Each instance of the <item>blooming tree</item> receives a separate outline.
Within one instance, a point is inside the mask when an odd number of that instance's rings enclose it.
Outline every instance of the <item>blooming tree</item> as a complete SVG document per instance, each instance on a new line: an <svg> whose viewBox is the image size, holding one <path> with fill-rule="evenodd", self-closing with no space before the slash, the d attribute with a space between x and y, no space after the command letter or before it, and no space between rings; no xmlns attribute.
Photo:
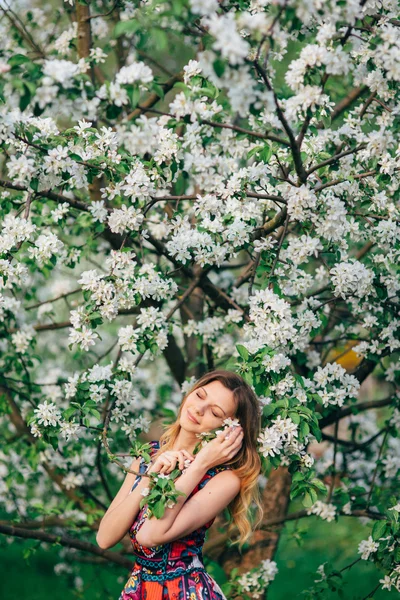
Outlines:
<svg viewBox="0 0 400 600"><path fill-rule="evenodd" d="M221 366L238 370L259 396L263 422L258 446L263 463L262 487L265 515L259 530L240 555L219 532L209 535L208 550L230 577L225 588L230 597L260 598L280 567L273 560L282 524L289 519L317 515L334 525L341 514L371 524L370 536L353 549L356 557L376 563L378 588L400 590L399 457L399 225L400 150L399 137L400 23L393 0L362 0L190 1L58 0L53 4L2 1L0 60L1 224L0 246L1 430L5 443L0 451L1 495L11 524L0 524L2 534L62 544L61 557L72 550L97 555L126 568L132 563L123 550L101 550L94 542L95 530L133 456L147 451L137 436L146 437L152 418L172 419L183 394L203 371ZM305 598L320 598L340 584L342 574L325 563ZM297 497L304 509L289 512L289 501ZM328 446L323 454L315 451L320 441Z"/></svg>

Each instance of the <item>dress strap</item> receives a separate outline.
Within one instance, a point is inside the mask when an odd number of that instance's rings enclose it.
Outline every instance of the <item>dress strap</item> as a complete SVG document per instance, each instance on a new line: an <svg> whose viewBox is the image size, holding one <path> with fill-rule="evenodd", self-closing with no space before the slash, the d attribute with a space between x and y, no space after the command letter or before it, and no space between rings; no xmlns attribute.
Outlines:
<svg viewBox="0 0 400 600"><path fill-rule="evenodd" d="M151 446L150 456L153 457L160 447L159 441L155 440L149 442Z"/></svg>
<svg viewBox="0 0 400 600"><path fill-rule="evenodd" d="M140 461L139 468L139 472L140 474L144 474L146 472L147 468L147 466L142 456ZM136 478L132 487L129 493L130 494L131 494L138 484L141 479L141 477L140 475L136 475Z"/></svg>
<svg viewBox="0 0 400 600"><path fill-rule="evenodd" d="M150 456L153 457L153 456L158 449L159 447L159 442L157 441L151 441L150 444L151 445ZM147 465L142 456L140 461L139 468L139 473L142 474L146 473L147 469ZM137 486L140 480L141 480L141 476L137 475L133 485L129 493L129 494L133 492L133 491Z"/></svg>
<svg viewBox="0 0 400 600"><path fill-rule="evenodd" d="M198 485L197 490L199 490L203 488L208 482L211 479L218 473L232 468L229 466L219 465L217 466L212 468L208 470Z"/></svg>

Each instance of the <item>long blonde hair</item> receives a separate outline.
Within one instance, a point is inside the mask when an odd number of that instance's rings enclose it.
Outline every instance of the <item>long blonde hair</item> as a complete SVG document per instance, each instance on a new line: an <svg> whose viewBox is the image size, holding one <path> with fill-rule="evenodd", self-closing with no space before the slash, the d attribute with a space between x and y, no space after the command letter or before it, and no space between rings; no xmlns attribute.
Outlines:
<svg viewBox="0 0 400 600"><path fill-rule="evenodd" d="M260 430L260 415L259 402L251 387L236 373L222 369L218 369L205 374L199 379L194 384L184 396L179 408L176 422L168 426L160 438L160 447L155 456L173 447L181 428L179 423L182 409L187 396L195 390L214 381L219 381L228 389L232 391L236 402L236 412L234 416L239 420L244 432L243 444L237 454L231 460L222 464L231 466L232 470L237 474L241 481L240 491L227 507L230 515L229 534L236 526L239 532L239 537L235 541L241 548L261 521L263 516L263 512L258 482L261 466L261 461L257 449L257 440ZM251 521L249 513L253 503L255 510Z"/></svg>

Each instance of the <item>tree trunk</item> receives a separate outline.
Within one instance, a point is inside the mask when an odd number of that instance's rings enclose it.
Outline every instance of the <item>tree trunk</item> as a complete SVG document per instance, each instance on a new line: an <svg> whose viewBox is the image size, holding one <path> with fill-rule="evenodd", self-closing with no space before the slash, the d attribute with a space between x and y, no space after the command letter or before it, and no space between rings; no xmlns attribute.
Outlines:
<svg viewBox="0 0 400 600"><path fill-rule="evenodd" d="M87 18L90 17L90 7L80 4L77 1L76 6L76 15L78 27L77 28L77 47L79 58L85 58L89 57L90 53L91 45L91 35L90 20Z"/></svg>
<svg viewBox="0 0 400 600"><path fill-rule="evenodd" d="M198 341L198 336L185 336L186 362L186 370L185 377L189 377L194 376L198 379L205 371L205 365L198 360L202 350L197 347ZM189 296L180 309L181 318L183 327L191 318L199 322L203 317L204 297L204 292L200 287L196 287L191 295Z"/></svg>
<svg viewBox="0 0 400 600"><path fill-rule="evenodd" d="M276 552L283 524L268 527L268 530L262 530L263 524L261 522L260 528L253 533L252 537L249 541L250 545L243 555L239 554L236 546L227 550L221 555L219 560L228 576L234 567L238 567L241 572L245 572L260 564L263 559L273 559ZM262 494L262 502L264 510L263 522L272 518L284 518L287 514L289 503L289 496L291 484L291 476L286 467L279 467L272 470Z"/></svg>

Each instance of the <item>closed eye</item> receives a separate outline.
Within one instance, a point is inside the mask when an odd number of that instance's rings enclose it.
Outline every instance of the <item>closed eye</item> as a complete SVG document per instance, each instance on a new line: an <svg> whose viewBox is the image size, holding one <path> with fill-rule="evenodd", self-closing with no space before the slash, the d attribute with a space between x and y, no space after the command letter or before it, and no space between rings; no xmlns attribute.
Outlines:
<svg viewBox="0 0 400 600"><path fill-rule="evenodd" d="M222 419L223 417L219 415L215 414L212 410L212 413L214 417ZM203 399L197 391L196 394L200 399Z"/></svg>

